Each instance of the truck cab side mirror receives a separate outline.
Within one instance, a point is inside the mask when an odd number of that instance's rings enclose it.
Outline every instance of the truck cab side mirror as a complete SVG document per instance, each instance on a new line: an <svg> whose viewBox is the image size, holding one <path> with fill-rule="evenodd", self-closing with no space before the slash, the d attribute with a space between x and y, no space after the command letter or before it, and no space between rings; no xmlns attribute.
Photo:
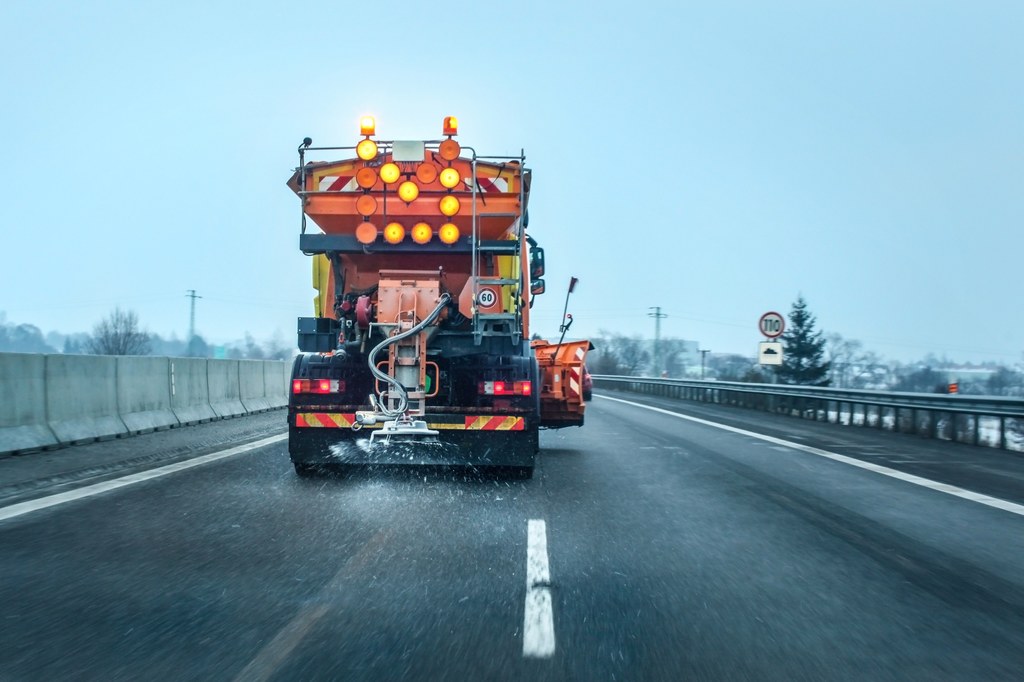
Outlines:
<svg viewBox="0 0 1024 682"><path fill-rule="evenodd" d="M545 273L544 249L536 246L531 246L529 250L530 258L530 275L532 280L539 280Z"/></svg>
<svg viewBox="0 0 1024 682"><path fill-rule="evenodd" d="M531 286L530 291L532 295L536 296L545 293L545 283L543 279L537 279L531 281Z"/></svg>

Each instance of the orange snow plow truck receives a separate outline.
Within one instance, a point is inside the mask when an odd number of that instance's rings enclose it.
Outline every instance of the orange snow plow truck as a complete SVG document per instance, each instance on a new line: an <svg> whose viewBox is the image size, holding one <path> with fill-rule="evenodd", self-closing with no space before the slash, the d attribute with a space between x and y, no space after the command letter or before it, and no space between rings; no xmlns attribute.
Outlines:
<svg viewBox="0 0 1024 682"><path fill-rule="evenodd" d="M582 375L589 341L552 344L531 339L529 320L534 297L544 292L544 252L527 232L531 174L524 157L482 156L458 143L456 117L445 117L440 140L377 140L374 119L363 117L356 145L349 147L314 147L307 137L299 148L299 166L287 184L302 201L301 252L312 256L315 316L298 318L298 355L294 362L288 411L290 456L299 476L351 465L398 464L508 468L524 478L532 475L539 446L539 429L583 425ZM332 161L306 160L314 153L348 157Z"/></svg>

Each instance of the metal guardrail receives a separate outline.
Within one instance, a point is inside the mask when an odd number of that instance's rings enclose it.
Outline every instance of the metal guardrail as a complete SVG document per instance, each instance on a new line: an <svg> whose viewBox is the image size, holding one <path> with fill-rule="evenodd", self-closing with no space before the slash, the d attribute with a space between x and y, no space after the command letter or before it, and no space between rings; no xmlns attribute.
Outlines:
<svg viewBox="0 0 1024 682"><path fill-rule="evenodd" d="M1012 439L1008 433L1011 428L1024 437L1024 400L1016 398L893 392L788 385L593 375L594 387L747 408L851 425L859 425L961 442L1011 449ZM992 432L993 439L981 437L986 430Z"/></svg>

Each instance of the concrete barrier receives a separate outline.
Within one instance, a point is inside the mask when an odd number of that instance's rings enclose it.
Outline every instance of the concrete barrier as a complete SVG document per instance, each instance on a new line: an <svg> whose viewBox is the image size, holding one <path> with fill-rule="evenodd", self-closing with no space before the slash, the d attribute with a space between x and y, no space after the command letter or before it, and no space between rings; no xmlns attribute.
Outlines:
<svg viewBox="0 0 1024 682"><path fill-rule="evenodd" d="M177 426L179 421L172 410L169 379L170 361L167 357L120 356L116 358L118 412L128 431L136 433Z"/></svg>
<svg viewBox="0 0 1024 682"><path fill-rule="evenodd" d="M8 454L210 420L277 408L287 405L290 372L288 363L276 361L249 361L130 356L50 355L0 352L0 454Z"/></svg>
<svg viewBox="0 0 1024 682"><path fill-rule="evenodd" d="M266 391L265 395L271 407L283 407L287 405L290 388L290 363L282 362L267 362L263 364Z"/></svg>
<svg viewBox="0 0 1024 682"><path fill-rule="evenodd" d="M266 396L266 385L264 371L265 362L256 360L239 360L239 375L240 399L246 411L250 413L268 410L271 406Z"/></svg>
<svg viewBox="0 0 1024 682"><path fill-rule="evenodd" d="M207 365L210 405L219 418L241 415L247 413L241 401L239 379L239 360L209 360Z"/></svg>
<svg viewBox="0 0 1024 682"><path fill-rule="evenodd" d="M48 425L60 443L69 443L100 438L107 438L127 433L128 429L118 415L116 368L116 358L112 356L46 355L45 359L46 403Z"/></svg>
<svg viewBox="0 0 1024 682"><path fill-rule="evenodd" d="M170 358L169 363L171 405L173 413L181 424L190 424L213 420L219 417L210 405L207 360L200 358Z"/></svg>
<svg viewBox="0 0 1024 682"><path fill-rule="evenodd" d="M51 447L58 444L57 438L46 422L45 355L14 353L0 353L0 454Z"/></svg>

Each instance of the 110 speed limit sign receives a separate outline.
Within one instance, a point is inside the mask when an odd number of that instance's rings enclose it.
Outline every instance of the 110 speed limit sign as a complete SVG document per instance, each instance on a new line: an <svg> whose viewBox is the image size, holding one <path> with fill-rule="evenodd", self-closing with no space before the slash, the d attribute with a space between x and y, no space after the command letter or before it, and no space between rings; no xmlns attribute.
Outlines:
<svg viewBox="0 0 1024 682"><path fill-rule="evenodd" d="M761 316L758 327L761 333L768 338L776 338L782 335L785 328L785 321L782 315L776 312L767 312Z"/></svg>

